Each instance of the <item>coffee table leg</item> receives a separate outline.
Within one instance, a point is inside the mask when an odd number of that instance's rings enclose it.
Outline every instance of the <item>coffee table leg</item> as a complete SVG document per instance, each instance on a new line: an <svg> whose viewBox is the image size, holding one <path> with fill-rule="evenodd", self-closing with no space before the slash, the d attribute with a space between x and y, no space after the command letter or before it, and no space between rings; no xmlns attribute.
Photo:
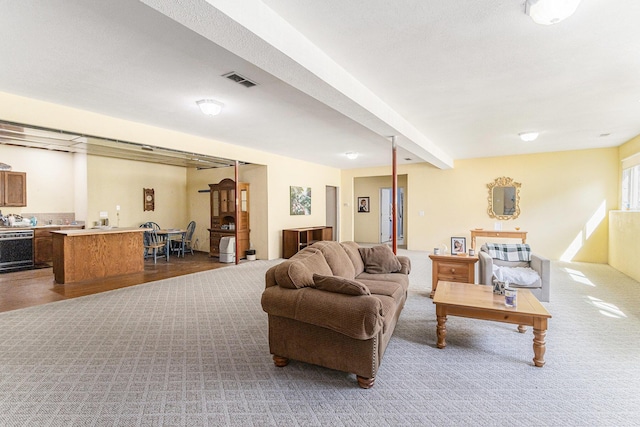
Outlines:
<svg viewBox="0 0 640 427"><path fill-rule="evenodd" d="M518 325L518 328L517 329L519 333L525 333L527 329L528 328L524 325Z"/></svg>
<svg viewBox="0 0 640 427"><path fill-rule="evenodd" d="M546 335L547 323L546 319L538 319L534 321L533 333L534 337L533 342L534 357L533 362L536 367L543 367L545 363L544 359L544 355L546 350L546 344L545 339Z"/></svg>
<svg viewBox="0 0 640 427"><path fill-rule="evenodd" d="M437 347L441 349L446 347L446 340L445 342L446 336L446 314L441 314L437 313Z"/></svg>

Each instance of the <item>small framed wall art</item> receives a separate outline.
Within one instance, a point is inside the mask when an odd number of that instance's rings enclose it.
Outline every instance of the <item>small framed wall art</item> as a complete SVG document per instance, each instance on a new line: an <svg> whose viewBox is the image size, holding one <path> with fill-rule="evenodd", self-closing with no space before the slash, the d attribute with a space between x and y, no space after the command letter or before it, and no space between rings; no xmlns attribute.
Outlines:
<svg viewBox="0 0 640 427"><path fill-rule="evenodd" d="M460 253L466 253L466 238L462 237L452 237L451 240L451 254L454 255Z"/></svg>
<svg viewBox="0 0 640 427"><path fill-rule="evenodd" d="M369 213L370 211L370 198L368 197L359 197L357 198L358 212L363 213Z"/></svg>
<svg viewBox="0 0 640 427"><path fill-rule="evenodd" d="M290 215L311 215L311 187L306 187L290 186Z"/></svg>
<svg viewBox="0 0 640 427"><path fill-rule="evenodd" d="M143 210L146 211L154 211L155 209L155 198L154 189L148 189L144 188L143 191Z"/></svg>

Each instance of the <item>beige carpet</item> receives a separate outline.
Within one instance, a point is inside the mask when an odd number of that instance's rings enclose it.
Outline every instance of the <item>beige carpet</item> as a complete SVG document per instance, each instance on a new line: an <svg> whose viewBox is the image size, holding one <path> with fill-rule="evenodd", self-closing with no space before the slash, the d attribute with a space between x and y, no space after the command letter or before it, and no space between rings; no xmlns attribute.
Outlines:
<svg viewBox="0 0 640 427"><path fill-rule="evenodd" d="M86 297L0 314L0 426L361 426L498 425L511 426L640 426L640 348L637 337L640 326L640 284L605 265L553 263L551 302L544 304L553 315L547 335L546 367L533 367L532 333L518 334L512 325L449 317L446 349L435 348L435 309L430 298L430 265L426 253L400 251L411 256L413 264L409 299L384 358L374 388L367 390L357 388L355 376L294 361L285 368L275 368L268 352L267 317L259 305L266 269L277 262L256 261Z"/></svg>

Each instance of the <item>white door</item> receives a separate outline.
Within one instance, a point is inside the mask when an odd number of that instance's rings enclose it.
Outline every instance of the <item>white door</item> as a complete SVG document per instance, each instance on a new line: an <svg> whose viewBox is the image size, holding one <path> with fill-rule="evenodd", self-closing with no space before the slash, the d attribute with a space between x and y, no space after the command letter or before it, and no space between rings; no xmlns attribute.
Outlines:
<svg viewBox="0 0 640 427"><path fill-rule="evenodd" d="M386 243L392 240L393 225L392 194L392 188L381 188L380 193L380 214L380 243ZM398 209L397 226L397 235L398 243L402 243L404 240L404 187L398 187L397 192L397 205Z"/></svg>
<svg viewBox="0 0 640 427"><path fill-rule="evenodd" d="M392 218L392 202L391 204L392 196L392 192L390 188L380 188L380 243L386 243L391 241L392 235L392 229L393 225Z"/></svg>
<svg viewBox="0 0 640 427"><path fill-rule="evenodd" d="M337 236L339 235L338 224L338 188L334 186L326 186L326 225L332 227L332 240L336 241L339 240Z"/></svg>

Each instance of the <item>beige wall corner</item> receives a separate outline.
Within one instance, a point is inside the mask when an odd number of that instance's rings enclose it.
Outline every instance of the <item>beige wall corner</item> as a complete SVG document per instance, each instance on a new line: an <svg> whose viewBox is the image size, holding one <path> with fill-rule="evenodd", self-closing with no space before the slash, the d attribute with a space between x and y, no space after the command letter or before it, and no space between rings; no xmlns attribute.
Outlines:
<svg viewBox="0 0 640 427"><path fill-rule="evenodd" d="M453 169L441 170L427 164L400 165L398 175L407 175L407 207L406 212L408 250L428 250L443 245L450 246L450 237L465 237L470 244L470 229L475 228L493 229L496 221L487 215L488 201L487 184L502 176L510 177L521 184L521 213L518 219L499 222L506 231L517 226L528 232L528 241L534 251L552 259L607 263L608 211L617 206L618 172L618 148L600 149L464 160L456 161ZM390 175L390 167L342 171L343 190L358 177ZM354 229L354 213L351 209L350 216L343 212L343 232ZM352 191L343 197L350 204L356 195Z"/></svg>

